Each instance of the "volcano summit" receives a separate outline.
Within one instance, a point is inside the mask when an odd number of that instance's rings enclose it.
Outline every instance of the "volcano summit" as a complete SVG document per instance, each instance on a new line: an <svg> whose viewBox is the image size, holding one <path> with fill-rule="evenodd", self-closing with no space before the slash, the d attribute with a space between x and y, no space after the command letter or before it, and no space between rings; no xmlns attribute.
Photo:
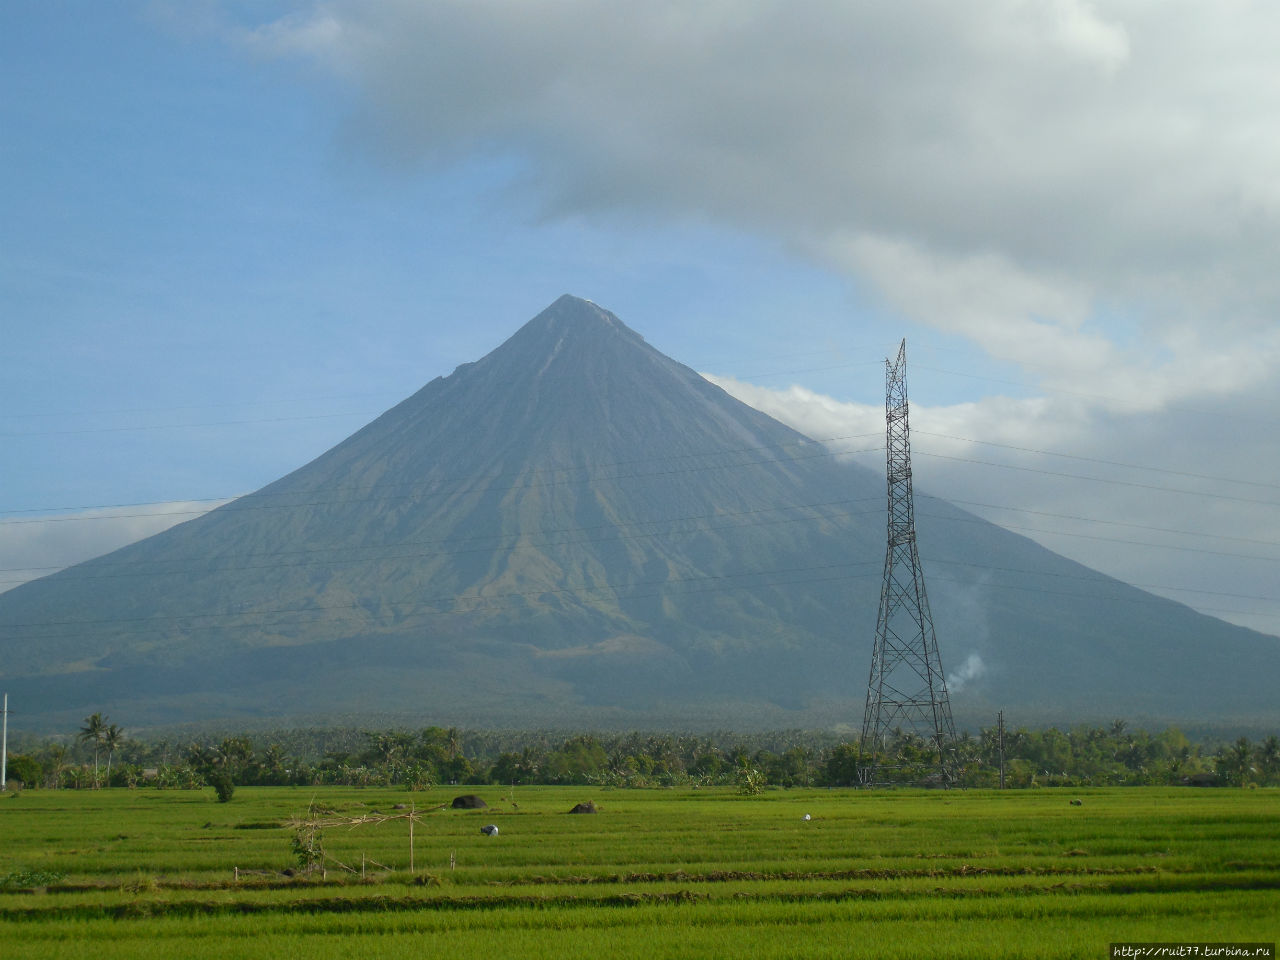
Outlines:
<svg viewBox="0 0 1280 960"><path fill-rule="evenodd" d="M99 710L131 725L349 716L485 726L756 728L860 722L884 555L884 477L835 460L827 448L742 403L653 348L612 314L590 302L565 295L485 357L429 384L306 466L253 493L154 537L0 595L0 651L4 683L33 725L64 724ZM947 566L929 587L944 668L983 665L952 698L958 725L987 723L1000 706L1031 722L1130 718L1268 721L1278 716L1268 677L1280 676L1280 641L1207 617L1104 577L945 503L933 502L918 523L927 576L932 558Z"/></svg>

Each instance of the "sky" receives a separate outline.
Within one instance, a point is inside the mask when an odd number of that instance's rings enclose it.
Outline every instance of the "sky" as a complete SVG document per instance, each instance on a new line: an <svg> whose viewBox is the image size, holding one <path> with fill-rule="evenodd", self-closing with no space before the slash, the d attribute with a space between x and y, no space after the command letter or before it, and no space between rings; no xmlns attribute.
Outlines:
<svg viewBox="0 0 1280 960"><path fill-rule="evenodd" d="M1280 636L1280 58L1280 6L1259 0L965 0L878 2L492 0L280 2L8 0L0 49L0 590L122 545L260 487L309 461L433 378L484 355L564 292L596 300L668 355L868 468L882 469L884 362L906 338L917 513L939 495L1100 571L1234 622Z"/></svg>

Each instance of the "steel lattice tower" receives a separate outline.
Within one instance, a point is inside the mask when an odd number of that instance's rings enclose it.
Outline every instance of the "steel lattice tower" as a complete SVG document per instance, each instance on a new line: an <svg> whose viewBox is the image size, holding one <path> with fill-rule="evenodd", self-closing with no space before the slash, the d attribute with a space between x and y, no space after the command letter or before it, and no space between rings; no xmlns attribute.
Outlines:
<svg viewBox="0 0 1280 960"><path fill-rule="evenodd" d="M907 392L905 375L906 351L904 338L895 361L886 363L887 546L876 631L860 745L864 756L883 749L891 733L914 733L931 748L935 759L928 765L945 776L944 742L956 737L917 545L914 517ZM885 760L884 766L894 766L894 760ZM872 768L867 778L876 776Z"/></svg>

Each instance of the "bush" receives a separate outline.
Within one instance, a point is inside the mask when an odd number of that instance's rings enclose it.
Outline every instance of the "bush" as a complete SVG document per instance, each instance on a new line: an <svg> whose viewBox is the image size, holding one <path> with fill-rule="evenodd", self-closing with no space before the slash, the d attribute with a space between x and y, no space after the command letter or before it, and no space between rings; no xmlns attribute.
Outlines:
<svg viewBox="0 0 1280 960"><path fill-rule="evenodd" d="M25 755L14 755L8 757L7 770L7 777L20 781L24 787L37 787L41 781L43 774L43 766L33 758Z"/></svg>
<svg viewBox="0 0 1280 960"><path fill-rule="evenodd" d="M234 794L235 787L230 774L224 771L221 771L211 776L210 781L215 791L218 802L225 803L230 801Z"/></svg>
<svg viewBox="0 0 1280 960"><path fill-rule="evenodd" d="M11 891L44 887L65 880L65 874L59 872L19 870L0 877L0 890Z"/></svg>
<svg viewBox="0 0 1280 960"><path fill-rule="evenodd" d="M740 767L737 773L738 794L746 796L756 796L762 793L767 781L765 774L757 768L745 766Z"/></svg>

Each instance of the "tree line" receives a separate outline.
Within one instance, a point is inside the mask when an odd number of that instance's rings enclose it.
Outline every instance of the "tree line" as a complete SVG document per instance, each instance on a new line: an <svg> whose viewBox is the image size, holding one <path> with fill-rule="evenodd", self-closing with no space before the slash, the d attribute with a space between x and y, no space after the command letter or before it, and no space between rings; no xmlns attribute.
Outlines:
<svg viewBox="0 0 1280 960"><path fill-rule="evenodd" d="M863 752L857 743L828 732L798 731L750 734L560 733L545 731L470 731L432 726L417 730L282 730L264 734L227 733L182 742L172 738L131 738L102 714L92 714L74 736L35 741L9 757L8 777L27 787L62 788L141 787L186 789L214 786L221 797L237 785L296 785L399 786L412 790L447 784L526 784L643 787L694 785L736 785L750 793L768 786L850 786L862 783L869 768L906 782L919 771L941 763L952 786L1006 787L1135 785L1280 786L1280 737L1196 744L1175 727L1156 732L1130 728L1125 721L1068 729L985 728L947 743L940 757L935 746L910 733L897 733L874 752Z"/></svg>

